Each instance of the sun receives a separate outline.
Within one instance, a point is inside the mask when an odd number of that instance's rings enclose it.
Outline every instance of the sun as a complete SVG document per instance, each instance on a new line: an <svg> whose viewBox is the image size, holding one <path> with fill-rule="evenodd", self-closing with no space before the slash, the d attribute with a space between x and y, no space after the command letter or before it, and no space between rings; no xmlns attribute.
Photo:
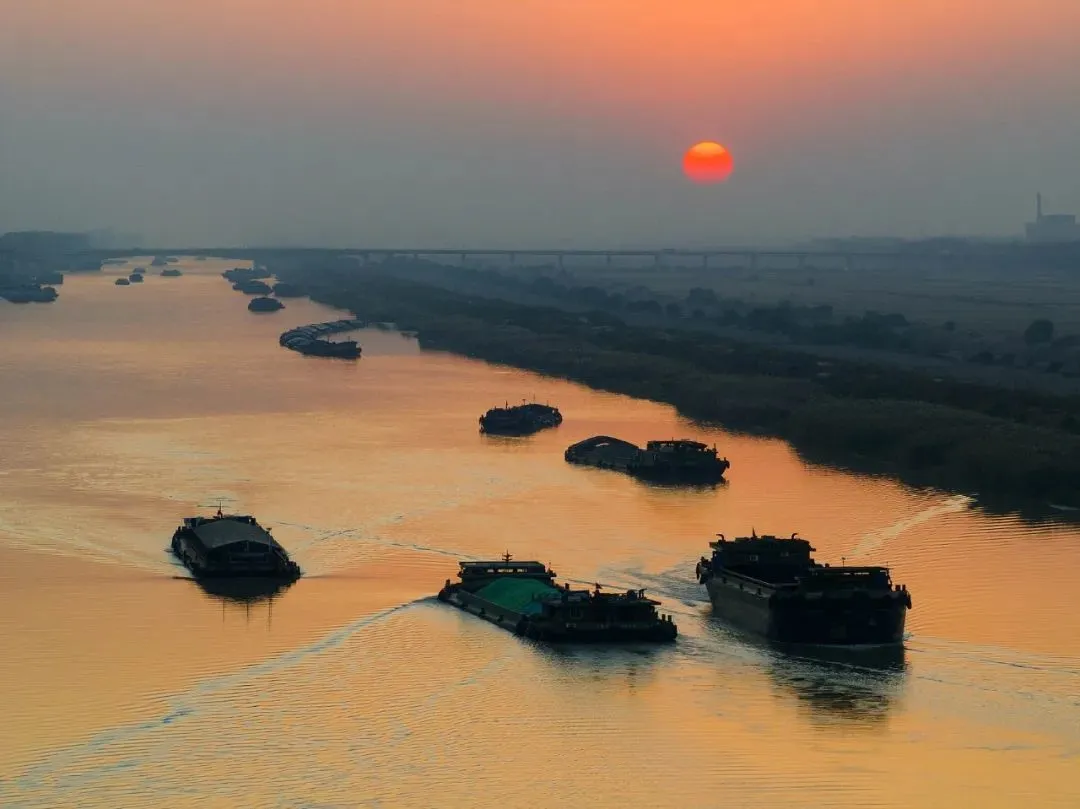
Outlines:
<svg viewBox="0 0 1080 809"><path fill-rule="evenodd" d="M725 147L718 143L710 141L702 141L691 146L683 156L683 172L691 181L702 184L719 183L725 181L730 175L734 168L734 162L730 153Z"/></svg>

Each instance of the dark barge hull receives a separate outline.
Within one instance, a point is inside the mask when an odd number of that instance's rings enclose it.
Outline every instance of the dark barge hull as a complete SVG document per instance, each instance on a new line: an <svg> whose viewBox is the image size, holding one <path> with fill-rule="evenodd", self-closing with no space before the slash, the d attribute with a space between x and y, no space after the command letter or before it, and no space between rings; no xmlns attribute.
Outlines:
<svg viewBox="0 0 1080 809"><path fill-rule="evenodd" d="M438 599L503 628L519 636L545 642L615 643L636 642L673 642L678 635L674 623L660 621L646 624L599 624L579 623L572 626L562 623L540 623L518 612L504 608L455 586L440 590Z"/></svg>
<svg viewBox="0 0 1080 809"><path fill-rule="evenodd" d="M718 484L725 480L724 475L728 467L724 465L700 469L640 467L631 466L626 470L628 474L638 479L652 483L673 484Z"/></svg>
<svg viewBox="0 0 1080 809"><path fill-rule="evenodd" d="M809 605L806 601L788 602L774 598L777 591L746 582L741 583L731 575L725 583L722 576L713 576L706 583L715 614L732 625L779 643L833 646L897 646L903 643L907 606L894 598L834 599L823 597Z"/></svg>
<svg viewBox="0 0 1080 809"><path fill-rule="evenodd" d="M198 542L185 530L177 530L172 537L171 550L178 560L185 565L196 579L238 579L243 578L258 579L269 582L292 583L301 577L301 570L295 562L289 561L283 562L277 561L273 564L216 566L212 564Z"/></svg>

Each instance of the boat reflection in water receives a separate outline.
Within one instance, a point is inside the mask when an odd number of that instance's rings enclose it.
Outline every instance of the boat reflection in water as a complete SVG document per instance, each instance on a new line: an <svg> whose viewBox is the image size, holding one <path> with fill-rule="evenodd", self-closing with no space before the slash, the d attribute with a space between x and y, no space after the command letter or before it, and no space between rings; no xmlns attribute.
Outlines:
<svg viewBox="0 0 1080 809"><path fill-rule="evenodd" d="M252 577L243 578L204 578L192 579L204 593L214 598L227 602L249 604L272 600L283 593L295 584L295 580L288 580Z"/></svg>
<svg viewBox="0 0 1080 809"><path fill-rule="evenodd" d="M799 705L810 714L812 721L827 723L848 723L856 725L873 725L885 721L902 699L907 680L908 667L905 647L899 646L853 648L789 644L773 641L733 626L715 615L707 615L704 621L707 631L718 645L730 648L734 643L751 657L753 667L766 673L777 691L796 696Z"/></svg>
<svg viewBox="0 0 1080 809"><path fill-rule="evenodd" d="M768 666L770 676L777 686L792 693L819 719L867 724L884 721L902 696L907 677L906 653L903 647L885 647L874 649L812 648L790 649L774 643L770 651Z"/></svg>

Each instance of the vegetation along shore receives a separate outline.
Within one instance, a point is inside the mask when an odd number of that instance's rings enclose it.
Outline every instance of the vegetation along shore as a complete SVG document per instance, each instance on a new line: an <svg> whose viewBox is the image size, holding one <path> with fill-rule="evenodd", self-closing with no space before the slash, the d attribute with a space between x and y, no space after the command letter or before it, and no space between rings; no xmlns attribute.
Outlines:
<svg viewBox="0 0 1080 809"><path fill-rule="evenodd" d="M1080 508L1080 398L1039 391L1000 388L871 363L829 359L785 348L737 341L709 331L633 324L603 311L576 312L457 291L443 285L403 278L389 265L366 268L330 264L318 268L274 267L280 279L303 288L313 299L348 310L361 320L390 322L417 335L421 345L571 380L595 388L671 404L686 417L739 431L785 438L803 455L818 462L887 473L917 485L928 485L971 494L991 503L1045 503Z"/></svg>

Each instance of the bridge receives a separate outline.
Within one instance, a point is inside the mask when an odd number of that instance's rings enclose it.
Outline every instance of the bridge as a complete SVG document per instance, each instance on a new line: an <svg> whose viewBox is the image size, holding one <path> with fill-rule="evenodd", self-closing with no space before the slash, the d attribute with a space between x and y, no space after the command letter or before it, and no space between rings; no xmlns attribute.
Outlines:
<svg viewBox="0 0 1080 809"><path fill-rule="evenodd" d="M515 248L427 247L409 246L393 247L316 248L266 247L253 246L244 248L185 247L159 248L97 249L81 252L86 257L114 258L142 255L205 255L225 258L248 259L273 256L298 259L355 258L367 261L401 258L415 259L452 260L465 264L471 259L501 260L509 265L530 260L543 260L562 267L572 260L596 259L610 265L617 259L637 259L657 267L673 265L684 266L695 265L705 269L725 261L736 261L754 270L765 261L782 262L787 266L802 268L821 261L835 262L851 270L858 261L924 262L947 260L950 255L939 252L883 250L743 248L612 249L596 248Z"/></svg>
<svg viewBox="0 0 1080 809"><path fill-rule="evenodd" d="M849 247L764 248L746 247L653 249L520 247L514 248L419 246L328 248L255 246L241 247L150 247L84 251L79 254L91 259L143 255L203 255L263 262L276 259L316 261L349 258L371 261L400 258L454 261L466 264L473 259L502 260L507 266L536 259L563 267L570 261L590 260L611 265L617 260L635 259L658 268L672 266L720 269L723 263L735 263L754 270L766 263L787 268L809 268L826 262L850 270L860 267L889 268L950 268L962 264L970 266L1031 266L1033 261L1048 266L1059 265L1074 268L1080 263L1080 243L1060 245L1032 245L1021 243L957 243L947 247L931 242L913 242L897 247L874 249L853 249Z"/></svg>

